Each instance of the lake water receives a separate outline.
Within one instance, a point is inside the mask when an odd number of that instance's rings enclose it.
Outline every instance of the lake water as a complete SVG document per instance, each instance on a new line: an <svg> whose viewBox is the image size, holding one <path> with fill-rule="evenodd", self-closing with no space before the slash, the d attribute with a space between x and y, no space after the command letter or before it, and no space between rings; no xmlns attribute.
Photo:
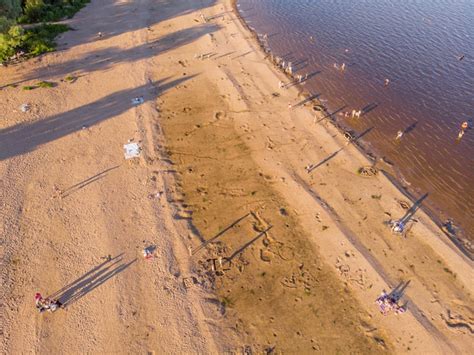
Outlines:
<svg viewBox="0 0 474 355"><path fill-rule="evenodd" d="M349 126L359 133L372 128L364 138L376 154L394 163L399 179L416 195L430 194L424 202L444 220L450 217L463 228L462 234L472 241L474 235L474 129L467 130L461 141L456 139L462 122L474 120L474 1L465 0L238 0L238 8L243 18L258 34L268 34L268 44L274 54L292 62L297 74L316 73L305 83L305 89L314 94L318 94L331 112L341 109L334 117L337 121ZM345 118L341 112L373 106L373 108L359 119ZM394 140L399 130L407 130L400 141ZM345 72L335 69L334 63L347 65ZM383 85L386 78L390 79L389 86Z"/></svg>

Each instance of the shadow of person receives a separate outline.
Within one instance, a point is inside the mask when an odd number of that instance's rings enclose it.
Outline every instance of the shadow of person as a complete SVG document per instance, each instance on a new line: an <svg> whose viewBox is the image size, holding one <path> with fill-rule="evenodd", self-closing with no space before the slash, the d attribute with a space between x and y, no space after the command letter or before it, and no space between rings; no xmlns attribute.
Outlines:
<svg viewBox="0 0 474 355"><path fill-rule="evenodd" d="M421 206L423 201L428 197L429 193L425 193L421 198L419 198L400 220L401 223L405 224L413 217L416 212Z"/></svg>
<svg viewBox="0 0 474 355"><path fill-rule="evenodd" d="M47 118L35 121L31 123L23 123L8 127L0 130L0 161L30 152L45 144L80 130L84 127L90 127L104 121L115 117L132 108L131 99L142 95L145 101L153 100L162 93L194 77L191 75L167 82L167 78L153 83L149 83L132 89L121 90L91 103L78 107L66 112L56 114Z"/></svg>
<svg viewBox="0 0 474 355"><path fill-rule="evenodd" d="M409 280L405 282L401 281L388 295L388 297L392 299L397 302L398 302L403 295L405 290L408 286L410 284L411 280Z"/></svg>
<svg viewBox="0 0 474 355"><path fill-rule="evenodd" d="M136 258L126 263L123 262L122 253L120 255L105 261L74 281L48 297L51 299L57 299L62 305L65 308L85 296L96 288L100 286L113 277L122 272L138 260Z"/></svg>

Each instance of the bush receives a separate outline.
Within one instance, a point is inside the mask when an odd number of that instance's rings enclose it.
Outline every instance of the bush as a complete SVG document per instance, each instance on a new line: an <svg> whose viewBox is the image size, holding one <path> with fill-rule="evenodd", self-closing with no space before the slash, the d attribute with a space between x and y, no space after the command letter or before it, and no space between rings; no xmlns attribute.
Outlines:
<svg viewBox="0 0 474 355"><path fill-rule="evenodd" d="M57 35L68 30L68 26L55 24L45 24L26 31L19 26L14 26L5 34L0 34L0 62L6 62L14 55L21 51L28 57L36 56L44 53L53 51L56 45L54 39Z"/></svg>
<svg viewBox="0 0 474 355"><path fill-rule="evenodd" d="M23 15L18 18L18 23L26 23L49 22L58 21L64 18L70 18L78 11L87 4L91 0L26 0L23 12Z"/></svg>
<svg viewBox="0 0 474 355"><path fill-rule="evenodd" d="M24 56L29 57L36 56L46 52L54 51L55 47L54 38L60 33L68 30L68 26L55 24L46 24L26 30L15 24L15 18L17 23L25 23L30 24L34 23L58 21L65 17L71 17L78 11L87 4L91 0L0 0L0 63L8 62L10 60L19 59L17 55L22 51ZM23 14L21 12L23 4Z"/></svg>
<svg viewBox="0 0 474 355"><path fill-rule="evenodd" d="M21 7L21 0L0 0L0 14L7 19L14 19L18 17L21 13L22 8Z"/></svg>
<svg viewBox="0 0 474 355"><path fill-rule="evenodd" d="M0 34L0 61L3 62L7 60L14 55L19 51L26 38L24 31L21 27L17 26L12 26L7 33Z"/></svg>

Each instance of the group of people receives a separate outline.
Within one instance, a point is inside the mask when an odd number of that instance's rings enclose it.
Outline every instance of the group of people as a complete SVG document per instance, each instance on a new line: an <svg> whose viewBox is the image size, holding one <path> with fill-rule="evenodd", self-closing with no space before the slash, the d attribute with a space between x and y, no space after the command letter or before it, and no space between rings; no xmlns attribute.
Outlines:
<svg viewBox="0 0 474 355"><path fill-rule="evenodd" d="M41 294L36 292L35 297L35 304L40 313L42 313L46 311L54 312L55 311L63 306L61 302L57 299L43 298Z"/></svg>
<svg viewBox="0 0 474 355"><path fill-rule="evenodd" d="M387 294L384 290L381 295L376 299L376 303L379 305L380 311L383 315L387 315L390 311L394 311L396 315L397 314L405 313L406 309L404 306L399 306L398 303L398 299L392 295Z"/></svg>

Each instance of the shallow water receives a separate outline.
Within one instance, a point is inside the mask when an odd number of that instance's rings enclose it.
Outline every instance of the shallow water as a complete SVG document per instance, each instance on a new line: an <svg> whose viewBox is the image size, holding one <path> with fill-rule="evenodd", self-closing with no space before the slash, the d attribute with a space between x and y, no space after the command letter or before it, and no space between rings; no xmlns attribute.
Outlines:
<svg viewBox="0 0 474 355"><path fill-rule="evenodd" d="M238 9L248 25L261 35L268 34L268 44L275 54L292 63L298 74L315 74L305 83L305 89L318 96L332 112L341 109L335 116L336 120L349 125L359 133L373 127L364 138L376 153L394 163L402 181L416 195L430 194L425 201L443 220L450 217L463 227L465 236L472 241L474 234L474 129L468 130L460 141L456 139L462 122L474 118L474 1L426 0L418 1L380 0L238 0ZM369 106L375 107L358 119L344 118L342 112ZM343 72L334 68L334 64L346 63L347 69ZM395 140L398 130L408 130L399 142ZM383 82L387 77L391 82L385 87Z"/></svg>

